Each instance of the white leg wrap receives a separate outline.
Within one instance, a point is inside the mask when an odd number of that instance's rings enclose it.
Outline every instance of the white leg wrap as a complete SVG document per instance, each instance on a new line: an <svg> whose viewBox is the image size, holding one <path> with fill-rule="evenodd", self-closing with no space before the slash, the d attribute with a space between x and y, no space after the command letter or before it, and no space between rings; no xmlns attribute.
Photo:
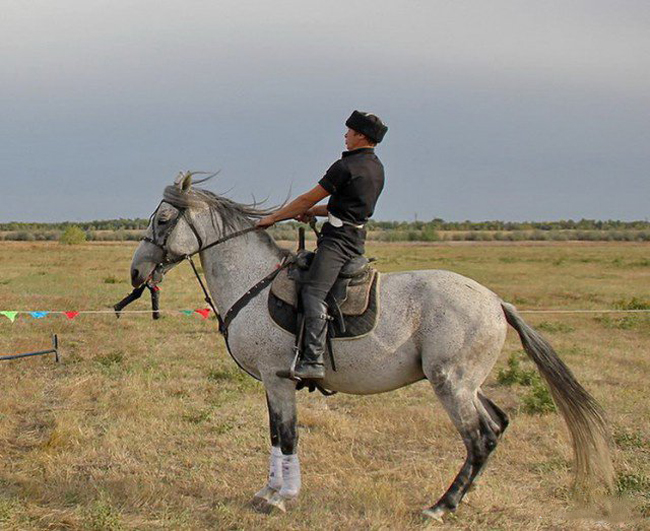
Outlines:
<svg viewBox="0 0 650 531"><path fill-rule="evenodd" d="M268 487L274 490L280 490L283 485L283 479L282 464L283 456L280 447L272 446L269 461L269 466Z"/></svg>
<svg viewBox="0 0 650 531"><path fill-rule="evenodd" d="M282 455L282 477L283 481L280 495L284 498L292 498L297 496L301 487L301 479L300 466L297 453L290 455Z"/></svg>

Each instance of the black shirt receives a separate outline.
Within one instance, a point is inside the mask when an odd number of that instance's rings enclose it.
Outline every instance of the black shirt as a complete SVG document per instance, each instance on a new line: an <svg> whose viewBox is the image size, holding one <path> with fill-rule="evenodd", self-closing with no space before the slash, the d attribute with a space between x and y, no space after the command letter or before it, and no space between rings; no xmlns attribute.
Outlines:
<svg viewBox="0 0 650 531"><path fill-rule="evenodd" d="M362 148L351 151L344 152L341 159L337 160L327 171L323 178L318 183L331 194L327 207L329 212L343 221L358 225L365 224L373 214L377 200L384 186L384 167L372 148Z"/></svg>

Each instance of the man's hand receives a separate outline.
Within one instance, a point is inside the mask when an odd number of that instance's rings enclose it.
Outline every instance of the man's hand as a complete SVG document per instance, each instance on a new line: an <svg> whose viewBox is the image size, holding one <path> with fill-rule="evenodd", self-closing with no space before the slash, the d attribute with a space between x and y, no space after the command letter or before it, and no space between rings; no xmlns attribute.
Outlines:
<svg viewBox="0 0 650 531"><path fill-rule="evenodd" d="M303 223L310 223L314 218L315 220L315 215L312 211L312 209L309 209L309 210L301 214L296 215L294 218L296 220Z"/></svg>
<svg viewBox="0 0 650 531"><path fill-rule="evenodd" d="M276 223L276 220L273 214L272 214L262 218L257 222L256 227L260 229L264 229L268 228L272 226Z"/></svg>

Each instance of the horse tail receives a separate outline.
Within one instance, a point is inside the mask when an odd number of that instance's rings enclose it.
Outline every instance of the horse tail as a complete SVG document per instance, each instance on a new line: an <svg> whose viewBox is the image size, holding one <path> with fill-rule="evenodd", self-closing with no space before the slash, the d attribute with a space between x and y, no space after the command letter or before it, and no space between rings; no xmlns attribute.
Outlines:
<svg viewBox="0 0 650 531"><path fill-rule="evenodd" d="M611 491L613 484L614 473L610 453L610 438L608 425L603 410L593 397L582 387L548 342L537 332L523 321L512 304L501 303L507 321L518 333L526 353L531 357L550 389L552 396L566 423L570 434L575 460L575 475L574 492L588 496L599 485L598 479Z"/></svg>

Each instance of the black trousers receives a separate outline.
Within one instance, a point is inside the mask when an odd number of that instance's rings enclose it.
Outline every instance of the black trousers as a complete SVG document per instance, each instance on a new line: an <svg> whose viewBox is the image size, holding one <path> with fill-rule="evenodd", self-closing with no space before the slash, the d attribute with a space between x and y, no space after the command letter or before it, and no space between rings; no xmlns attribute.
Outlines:
<svg viewBox="0 0 650 531"><path fill-rule="evenodd" d="M309 271L308 279L302 289L302 298L304 311L306 316L312 316L316 313L322 313L321 309L326 297L336 280L343 265L353 257L363 254L364 250L365 230L347 226L336 228L327 223L323 227L318 243L317 250Z"/></svg>

